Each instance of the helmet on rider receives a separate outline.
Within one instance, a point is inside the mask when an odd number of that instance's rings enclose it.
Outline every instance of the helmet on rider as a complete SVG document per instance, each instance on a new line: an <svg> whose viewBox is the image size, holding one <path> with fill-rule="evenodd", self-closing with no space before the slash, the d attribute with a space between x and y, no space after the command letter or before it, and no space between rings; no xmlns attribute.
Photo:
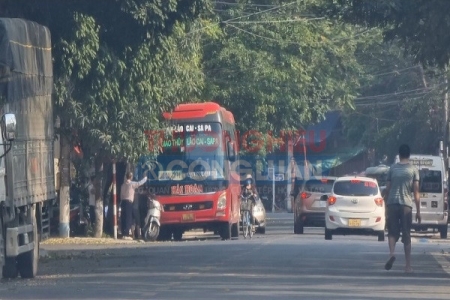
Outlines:
<svg viewBox="0 0 450 300"><path fill-rule="evenodd" d="M250 185L251 187L253 184L253 179L251 174L247 174L244 182L246 183L243 185L248 186Z"/></svg>

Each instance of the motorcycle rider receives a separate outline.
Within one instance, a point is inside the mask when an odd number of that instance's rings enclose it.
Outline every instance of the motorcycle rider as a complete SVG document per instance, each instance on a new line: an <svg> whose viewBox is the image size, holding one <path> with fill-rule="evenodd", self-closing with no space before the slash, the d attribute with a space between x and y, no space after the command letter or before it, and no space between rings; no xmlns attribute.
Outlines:
<svg viewBox="0 0 450 300"><path fill-rule="evenodd" d="M258 195L255 183L252 177L252 175L248 174L244 182L244 186L242 189L242 194L241 192L242 197L250 200L251 201L250 212L251 219L251 223L254 224L253 208L256 204L257 198L258 200Z"/></svg>

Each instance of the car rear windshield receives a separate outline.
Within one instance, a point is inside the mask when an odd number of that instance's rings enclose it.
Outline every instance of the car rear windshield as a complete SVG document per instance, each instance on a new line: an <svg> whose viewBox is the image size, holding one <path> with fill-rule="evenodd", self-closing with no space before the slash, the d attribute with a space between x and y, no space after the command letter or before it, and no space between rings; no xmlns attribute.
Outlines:
<svg viewBox="0 0 450 300"><path fill-rule="evenodd" d="M373 196L378 194L378 188L377 184L371 181L358 180L347 180L339 181L335 183L333 192L337 195L348 196Z"/></svg>
<svg viewBox="0 0 450 300"><path fill-rule="evenodd" d="M335 180L325 179L314 179L312 180L307 180L305 184L304 191L308 192L323 193L329 193L331 192L334 181Z"/></svg>
<svg viewBox="0 0 450 300"><path fill-rule="evenodd" d="M418 172L420 177L419 189L421 193L441 193L442 191L442 182L441 171L422 169Z"/></svg>

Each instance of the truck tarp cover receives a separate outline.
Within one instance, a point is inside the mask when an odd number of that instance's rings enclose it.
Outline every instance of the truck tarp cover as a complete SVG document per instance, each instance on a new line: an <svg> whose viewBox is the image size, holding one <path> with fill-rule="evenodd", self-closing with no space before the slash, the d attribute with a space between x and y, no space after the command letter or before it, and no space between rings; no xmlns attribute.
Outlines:
<svg viewBox="0 0 450 300"><path fill-rule="evenodd" d="M52 98L53 77L50 32L47 28L34 22L18 19L0 18L0 113L14 113L17 121L16 138L13 142L11 150L6 157L6 168L8 185L12 188L8 193L17 206L44 201L55 197L54 161L53 145L54 137L54 128Z"/></svg>
<svg viewBox="0 0 450 300"><path fill-rule="evenodd" d="M12 19L0 18L0 68L2 95L6 97L5 101L14 101L37 95L51 95L53 83L52 63L51 52L51 41L49 29L34 22L18 19ZM5 82L5 76L9 77L8 82Z"/></svg>
<svg viewBox="0 0 450 300"><path fill-rule="evenodd" d="M20 19L8 19L0 18L0 58L1 94L5 96L7 101L13 101L22 99L36 95L51 95L53 84L53 76L50 31L45 27L33 22ZM5 76L9 76L8 83L5 82Z"/></svg>
<svg viewBox="0 0 450 300"><path fill-rule="evenodd" d="M10 103L14 102L23 101L30 111L44 113L40 117L47 121L48 111L51 107L46 108L51 98L53 86L53 74L50 33L48 28L33 22L20 19L14 19L0 18L0 95L2 104L6 102ZM48 135L54 133L47 130L42 131L41 128L32 128L37 124L33 124L36 118L31 118L34 120L30 120L18 128L17 137L34 138L43 138L43 134L47 138L54 138ZM16 113L17 118L21 117L16 110L18 103L13 103L10 107L10 111ZM19 125L23 120L17 120ZM34 101L28 98L35 98Z"/></svg>

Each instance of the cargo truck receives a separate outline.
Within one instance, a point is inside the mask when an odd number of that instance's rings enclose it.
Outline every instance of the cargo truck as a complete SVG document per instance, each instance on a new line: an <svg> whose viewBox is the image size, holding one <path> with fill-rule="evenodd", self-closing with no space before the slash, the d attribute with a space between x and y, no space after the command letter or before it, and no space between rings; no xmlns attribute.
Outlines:
<svg viewBox="0 0 450 300"><path fill-rule="evenodd" d="M53 77L50 32L46 27L30 21L19 19L0 18L0 167L0 266L4 278L16 278L19 274L23 278L32 278L37 274L39 255L39 243L49 235L49 208L55 199L54 156L54 128L52 99Z"/></svg>

